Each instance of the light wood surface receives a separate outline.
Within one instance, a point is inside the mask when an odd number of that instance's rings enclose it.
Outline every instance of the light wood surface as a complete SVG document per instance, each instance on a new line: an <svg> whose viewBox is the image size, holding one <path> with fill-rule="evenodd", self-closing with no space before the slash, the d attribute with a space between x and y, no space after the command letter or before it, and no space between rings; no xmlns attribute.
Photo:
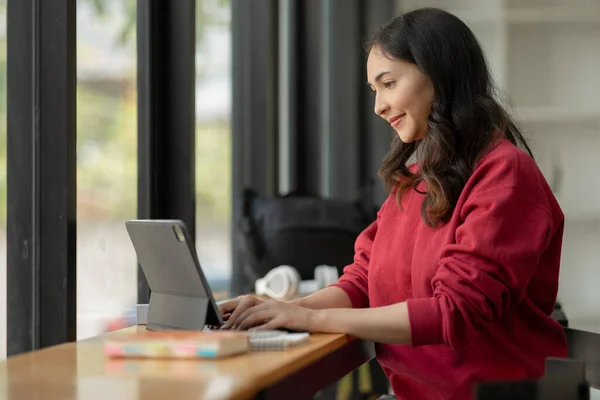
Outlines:
<svg viewBox="0 0 600 400"><path fill-rule="evenodd" d="M312 334L308 344L292 350L263 352L253 352L220 360L181 361L167 360L139 360L111 359L104 356L102 349L102 341L105 335L78 342L66 344L13 357L0 365L0 399L65 399L106 399L110 400L125 399L245 399L254 397L257 393L289 375L309 366L317 360L349 343L352 339L342 334ZM109 334L114 335L145 330L145 326L136 326Z"/></svg>

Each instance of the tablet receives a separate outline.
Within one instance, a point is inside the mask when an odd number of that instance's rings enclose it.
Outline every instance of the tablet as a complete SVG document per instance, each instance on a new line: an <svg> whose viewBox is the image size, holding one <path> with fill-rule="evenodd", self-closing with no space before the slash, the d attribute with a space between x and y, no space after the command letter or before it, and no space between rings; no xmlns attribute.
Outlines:
<svg viewBox="0 0 600 400"><path fill-rule="evenodd" d="M184 223L179 220L128 220L126 224L126 228L151 291L148 313L147 330L201 330L207 325L220 327L223 322L210 288L199 263L194 244Z"/></svg>

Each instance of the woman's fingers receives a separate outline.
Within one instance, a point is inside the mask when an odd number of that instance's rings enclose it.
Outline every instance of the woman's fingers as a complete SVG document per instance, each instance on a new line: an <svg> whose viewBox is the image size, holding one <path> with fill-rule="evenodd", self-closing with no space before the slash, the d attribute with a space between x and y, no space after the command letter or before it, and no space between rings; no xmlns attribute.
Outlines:
<svg viewBox="0 0 600 400"><path fill-rule="evenodd" d="M223 315L231 313L237 307L241 300L239 297L238 298L231 300L225 302L218 305L219 312L223 317Z"/></svg>
<svg viewBox="0 0 600 400"><path fill-rule="evenodd" d="M230 325L231 329L238 330L241 324L250 316L257 311L257 308L262 306L264 304L258 304L260 305L255 305L247 307L243 309L240 308L240 310L239 314L235 316L235 321ZM258 311L260 310L259 308Z"/></svg>
<svg viewBox="0 0 600 400"><path fill-rule="evenodd" d="M263 325L267 323L273 319L276 315L276 311L271 309L267 309L253 312L247 316L244 320L237 325L237 330L247 330L258 325Z"/></svg>
<svg viewBox="0 0 600 400"><path fill-rule="evenodd" d="M266 316L265 312L268 312L268 315L275 316L281 312L281 305L279 302L271 300L272 301L262 302L254 306L247 309L238 317L236 322L233 326L233 328L238 330L242 329L246 329L256 323L251 323L249 324L245 322L248 318L252 318L251 322L252 321L257 321L255 315Z"/></svg>
<svg viewBox="0 0 600 400"><path fill-rule="evenodd" d="M262 302L256 298L252 296L246 296L238 302L238 304L232 312L226 323L224 324L223 329L229 329L235 326L240 316L250 308Z"/></svg>
<svg viewBox="0 0 600 400"><path fill-rule="evenodd" d="M238 306L235 308L226 322L223 326L223 329L228 329L232 328L238 319L240 315L242 315L246 310L252 306L250 302L246 301L247 302L240 302Z"/></svg>

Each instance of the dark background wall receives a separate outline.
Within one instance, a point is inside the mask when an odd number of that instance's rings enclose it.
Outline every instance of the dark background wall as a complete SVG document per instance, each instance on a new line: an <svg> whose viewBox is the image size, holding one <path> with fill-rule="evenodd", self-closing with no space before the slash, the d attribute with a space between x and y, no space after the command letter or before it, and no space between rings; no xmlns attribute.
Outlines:
<svg viewBox="0 0 600 400"><path fill-rule="evenodd" d="M353 199L357 197L361 189L373 182L371 194L376 203L382 203L386 195L377 175L378 168L392 138L392 131L373 111L372 97L368 94L363 43L369 33L390 19L394 12L396 2L388 0L369 2L365 0L256 0L250 1L234 0L232 4L234 101L233 106L233 225L239 220L240 205L237 199L244 187L252 187L262 196L293 191L318 195L329 198ZM239 246L234 237L234 248L232 293L237 294L245 290Z"/></svg>

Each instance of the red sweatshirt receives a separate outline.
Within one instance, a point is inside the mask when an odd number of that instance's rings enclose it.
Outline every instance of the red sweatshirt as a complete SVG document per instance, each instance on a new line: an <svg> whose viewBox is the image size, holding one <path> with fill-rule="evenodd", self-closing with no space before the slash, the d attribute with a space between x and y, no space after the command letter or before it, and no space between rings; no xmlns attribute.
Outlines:
<svg viewBox="0 0 600 400"><path fill-rule="evenodd" d="M464 188L449 222L432 229L421 220L420 209L424 196L411 189L403 198L403 211L398 207L394 193L384 202L376 220L356 239L354 263L346 267L336 286L346 291L355 307L379 307L407 301L412 345L376 344L377 358L390 380L395 395L400 399L470 399L475 381L535 378L542 376L547 356L567 357L567 344L563 328L551 317L557 294L564 216L541 172L531 157L504 139L481 160Z"/></svg>

